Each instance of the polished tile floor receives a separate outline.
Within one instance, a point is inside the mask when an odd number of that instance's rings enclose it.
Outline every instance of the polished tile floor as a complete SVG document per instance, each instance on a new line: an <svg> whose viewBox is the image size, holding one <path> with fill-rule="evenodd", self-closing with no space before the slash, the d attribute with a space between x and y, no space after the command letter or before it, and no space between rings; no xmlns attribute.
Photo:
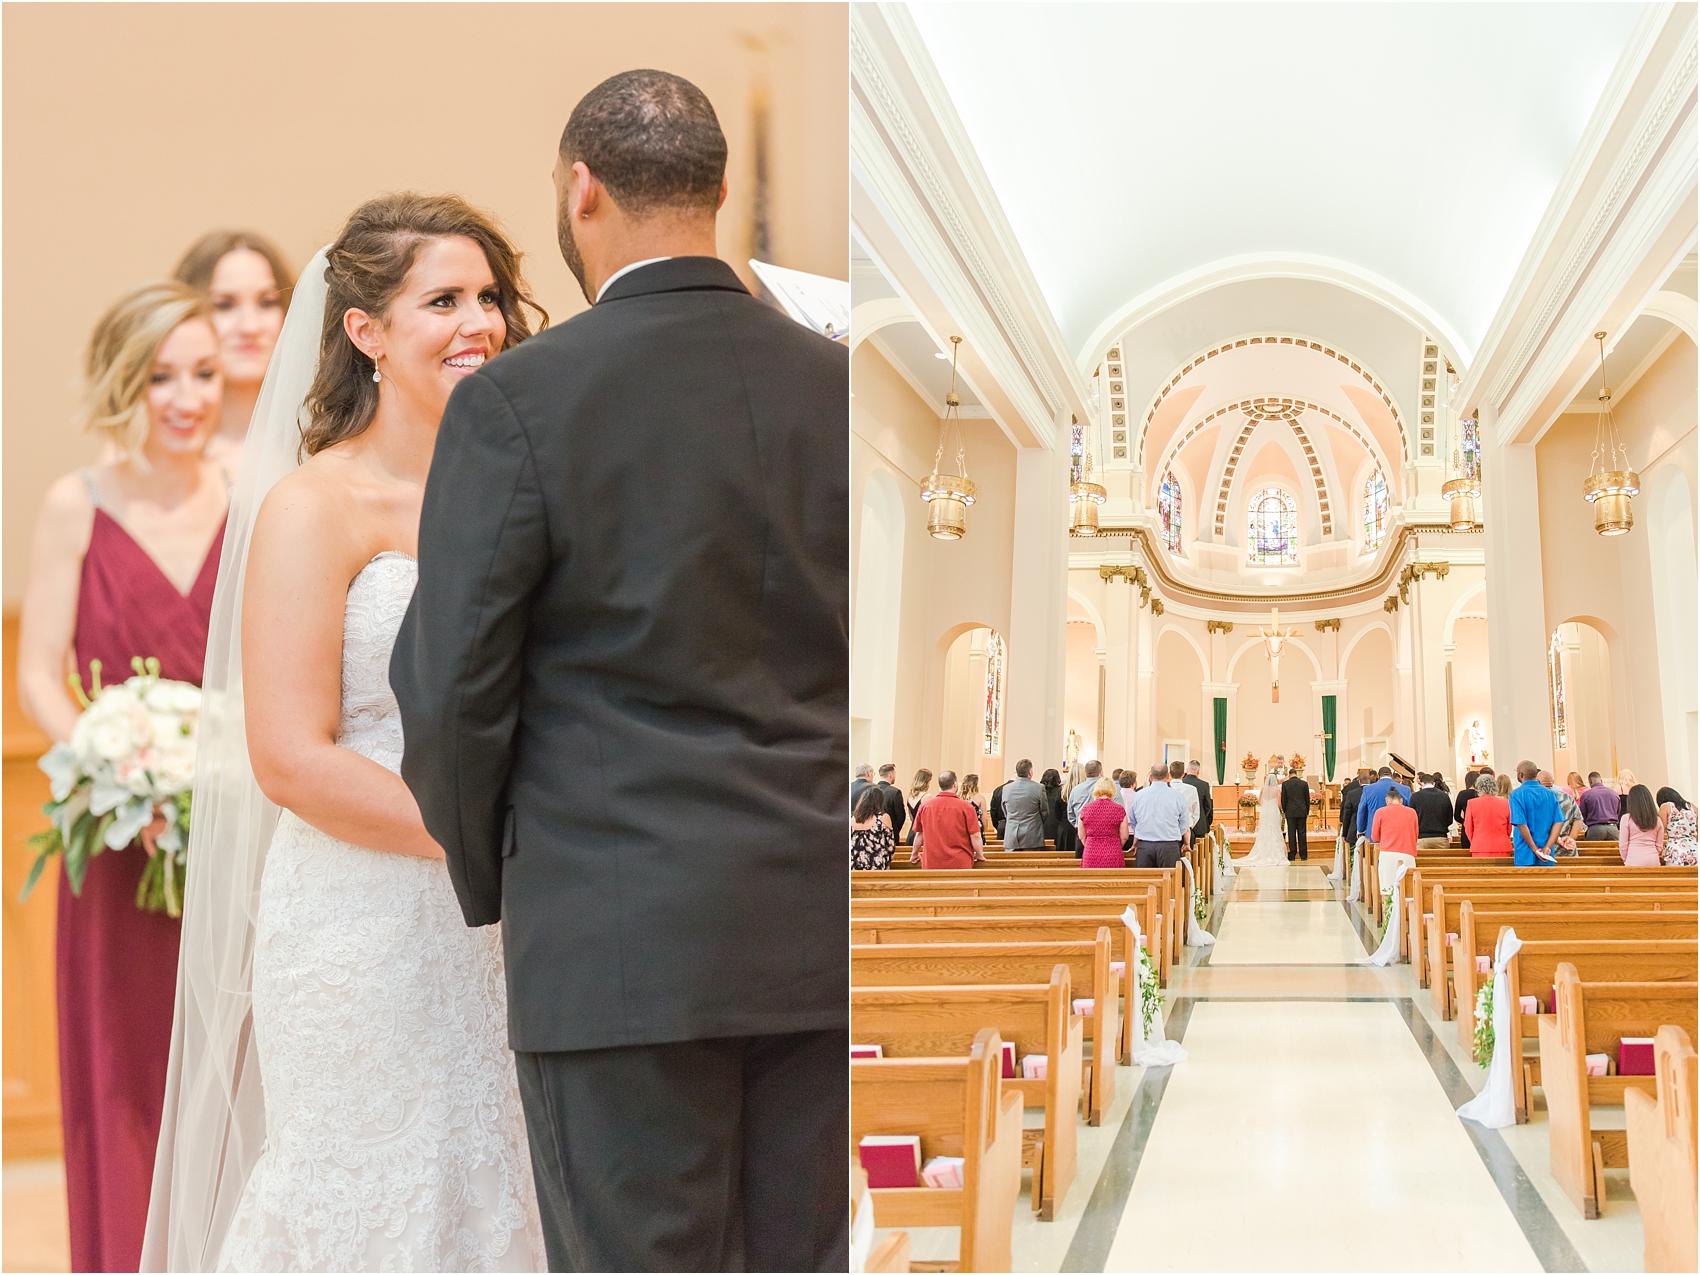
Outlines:
<svg viewBox="0 0 1700 1275"><path fill-rule="evenodd" d="M1100 1130L1081 1129L1079 1178L1053 1223L1037 1222L1021 1200L1012 1244L1017 1271L1640 1271L1640 1217L1625 1174L1613 1172L1604 1217L1584 1223L1550 1179L1544 1109L1525 1125L1493 1133L1459 1120L1454 1111L1486 1078L1457 1044L1455 1024L1439 1022L1408 966L1364 966L1366 927L1324 880L1329 862L1241 871L1214 915L1216 947L1189 950L1166 995L1167 1034L1182 1041L1190 1057L1173 1068L1123 1069L1117 1103ZM912 1254L923 1261L955 1258L956 1232L939 1229L912 1232Z"/></svg>

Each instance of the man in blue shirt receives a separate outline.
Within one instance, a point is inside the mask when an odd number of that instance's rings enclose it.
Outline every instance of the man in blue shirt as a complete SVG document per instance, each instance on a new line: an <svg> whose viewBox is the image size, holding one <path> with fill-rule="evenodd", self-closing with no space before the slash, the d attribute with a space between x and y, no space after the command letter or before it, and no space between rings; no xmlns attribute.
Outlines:
<svg viewBox="0 0 1700 1275"><path fill-rule="evenodd" d="M1369 837L1375 815L1386 803L1388 791L1399 791L1402 801L1409 805L1411 798L1410 788L1394 780L1390 767L1384 766L1379 769L1377 780L1361 789L1357 814L1357 832L1360 839Z"/></svg>
<svg viewBox="0 0 1700 1275"><path fill-rule="evenodd" d="M1134 794L1131 809L1131 821L1136 844L1136 866L1141 868L1154 867L1173 867L1178 861L1190 834L1189 808L1182 793L1170 787L1168 768L1160 765L1150 767L1148 786Z"/></svg>
<svg viewBox="0 0 1700 1275"><path fill-rule="evenodd" d="M1556 795L1538 782L1538 769L1532 761L1521 761L1516 769L1519 783L1509 797L1510 820L1513 830L1513 857L1515 866L1552 866L1556 861L1552 852L1554 844L1564 829L1562 809Z"/></svg>

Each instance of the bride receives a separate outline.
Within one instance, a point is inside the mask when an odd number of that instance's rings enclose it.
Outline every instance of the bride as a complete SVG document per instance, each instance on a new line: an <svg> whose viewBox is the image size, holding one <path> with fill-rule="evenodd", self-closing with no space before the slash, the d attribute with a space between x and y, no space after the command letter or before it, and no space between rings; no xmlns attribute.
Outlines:
<svg viewBox="0 0 1700 1275"><path fill-rule="evenodd" d="M1258 825L1251 853L1236 864L1236 868L1250 867L1285 866L1287 862L1287 849L1282 827L1282 815L1280 809L1280 785L1273 774L1267 775L1260 795Z"/></svg>
<svg viewBox="0 0 1700 1275"><path fill-rule="evenodd" d="M415 587L418 517L438 424L452 388L491 357L528 336L517 254L488 219L458 198L399 194L368 201L302 275L248 438L214 609L170 1076L142 1269L543 1271L545 1259L513 1057L506 1045L506 1001L499 927L466 928L438 847L398 771L404 741L387 674L392 644Z"/></svg>

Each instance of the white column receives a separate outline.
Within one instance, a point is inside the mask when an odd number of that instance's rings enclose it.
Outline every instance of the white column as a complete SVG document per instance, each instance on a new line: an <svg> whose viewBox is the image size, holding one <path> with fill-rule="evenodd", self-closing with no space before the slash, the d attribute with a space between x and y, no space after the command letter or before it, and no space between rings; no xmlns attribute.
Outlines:
<svg viewBox="0 0 1700 1275"><path fill-rule="evenodd" d="M1483 511L1490 690L1493 706L1490 760L1496 772L1503 772L1525 759L1550 767L1552 758L1545 656L1547 645L1535 445L1498 443L1496 413L1483 404L1481 426L1483 445Z"/></svg>
<svg viewBox="0 0 1700 1275"><path fill-rule="evenodd" d="M1048 764L1062 757L1063 731L1061 711L1066 663L1068 454L1066 450L1029 448L1017 452L1008 663L1007 716L1004 756L1011 765L1022 757ZM1059 436L1067 440L1066 420Z"/></svg>
<svg viewBox="0 0 1700 1275"><path fill-rule="evenodd" d="M1420 771L1449 771L1452 765L1451 747L1446 735L1446 653L1443 633L1447 604L1437 582L1425 578L1412 584L1412 630L1415 716L1414 725L1415 752L1413 759ZM1437 590L1437 597L1430 599L1425 597L1431 587Z"/></svg>
<svg viewBox="0 0 1700 1275"><path fill-rule="evenodd" d="M1414 601L1409 604L1402 604L1395 615L1394 632L1394 675L1395 717L1388 748L1415 764L1416 716L1416 697L1413 674L1413 655Z"/></svg>
<svg viewBox="0 0 1700 1275"><path fill-rule="evenodd" d="M1137 593L1124 577L1116 576L1103 584L1103 604L1107 644L1105 694L1105 742L1100 758L1118 766L1130 755L1134 742L1137 643L1134 622Z"/></svg>
<svg viewBox="0 0 1700 1275"><path fill-rule="evenodd" d="M1155 711L1155 689L1154 644L1152 638L1152 616L1149 608L1140 606L1138 589L1130 587L1129 592L1132 600L1137 676L1135 694L1135 727L1133 751L1119 764L1142 771L1161 760Z"/></svg>

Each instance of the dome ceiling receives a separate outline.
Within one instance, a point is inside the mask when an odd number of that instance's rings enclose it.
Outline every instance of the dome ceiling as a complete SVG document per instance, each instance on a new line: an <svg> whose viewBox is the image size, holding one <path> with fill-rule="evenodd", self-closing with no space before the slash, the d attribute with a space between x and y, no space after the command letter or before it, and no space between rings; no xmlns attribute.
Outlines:
<svg viewBox="0 0 1700 1275"><path fill-rule="evenodd" d="M1013 4L976 6L970 22L959 6L926 2L909 10L1064 336L1087 370L1119 329L1186 280L1288 276L1264 281L1292 286L1312 278L1346 305L1370 296L1467 362L1481 342L1642 9L1633 4ZM1246 327L1243 320L1188 342L1199 346Z"/></svg>

